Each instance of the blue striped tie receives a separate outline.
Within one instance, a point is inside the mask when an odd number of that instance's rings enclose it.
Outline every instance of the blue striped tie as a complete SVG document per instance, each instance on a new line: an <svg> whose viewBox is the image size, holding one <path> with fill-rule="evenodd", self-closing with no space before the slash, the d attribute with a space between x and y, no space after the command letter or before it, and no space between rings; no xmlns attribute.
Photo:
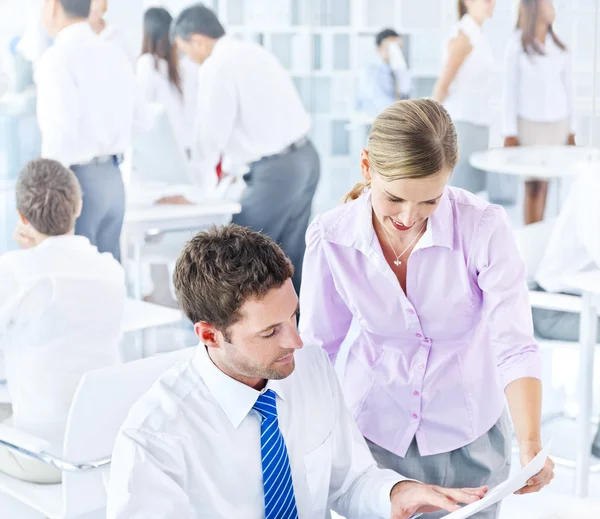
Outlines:
<svg viewBox="0 0 600 519"><path fill-rule="evenodd" d="M279 428L276 404L276 395L272 390L268 390L259 396L253 407L261 416L261 449L265 511L265 519L294 519L298 518L288 454L284 440Z"/></svg>

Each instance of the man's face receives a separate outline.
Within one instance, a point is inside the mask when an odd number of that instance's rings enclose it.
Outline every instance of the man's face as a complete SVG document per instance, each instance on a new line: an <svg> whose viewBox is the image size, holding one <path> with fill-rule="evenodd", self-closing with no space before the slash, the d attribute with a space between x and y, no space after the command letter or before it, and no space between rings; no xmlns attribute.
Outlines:
<svg viewBox="0 0 600 519"><path fill-rule="evenodd" d="M178 49L182 51L189 58L194 62L200 65L210 56L212 50L211 39L199 34L192 34L188 40L186 40L178 36L175 37L175 41Z"/></svg>
<svg viewBox="0 0 600 519"><path fill-rule="evenodd" d="M382 42L378 50L381 57L386 63L390 63L389 45L396 44L402 46L403 42L402 37L388 37Z"/></svg>
<svg viewBox="0 0 600 519"><path fill-rule="evenodd" d="M262 300L250 299L241 306L242 319L230 327L224 336L219 348L209 348L211 356L220 369L233 378L253 387L259 388L264 385L264 380L279 380L288 377L295 368L294 352L303 346L297 330L298 298L289 278L282 287L270 290Z"/></svg>

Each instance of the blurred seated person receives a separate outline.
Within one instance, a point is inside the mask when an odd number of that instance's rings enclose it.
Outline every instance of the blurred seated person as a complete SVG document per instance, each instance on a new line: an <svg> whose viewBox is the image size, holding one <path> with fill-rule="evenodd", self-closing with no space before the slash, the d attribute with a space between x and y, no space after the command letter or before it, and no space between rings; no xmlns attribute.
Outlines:
<svg viewBox="0 0 600 519"><path fill-rule="evenodd" d="M600 269L600 206L596 198L600 192L600 177L597 171L589 171L578 176L552 230L550 239L537 272L536 282L544 291L556 293L574 293L561 281L565 276L574 275L584 271ZM537 335L545 339L575 342L579 341L579 314L552 310L533 308L534 327ZM600 429L599 427L592 449L594 455L600 458ZM600 343L600 321L597 341Z"/></svg>
<svg viewBox="0 0 600 519"><path fill-rule="evenodd" d="M51 443L52 454L61 454L69 408L80 378L85 372L117 363L119 359L118 350L126 294L123 268L109 253L99 253L86 237L74 235L75 220L81 212L82 198L80 186L73 172L54 160L39 159L29 163L20 174L16 186L16 200L19 220L13 237L23 249L0 255L0 345L4 351L7 383L12 402L11 427ZM61 481L61 471L41 462L17 455L0 446L0 472L22 480L38 483L57 483Z"/></svg>
<svg viewBox="0 0 600 519"><path fill-rule="evenodd" d="M386 29L377 34L376 39L378 58L365 69L361 75L357 100L357 109L374 116L378 114L396 101L409 98L411 94L412 86L411 76L403 52L403 39L394 29Z"/></svg>

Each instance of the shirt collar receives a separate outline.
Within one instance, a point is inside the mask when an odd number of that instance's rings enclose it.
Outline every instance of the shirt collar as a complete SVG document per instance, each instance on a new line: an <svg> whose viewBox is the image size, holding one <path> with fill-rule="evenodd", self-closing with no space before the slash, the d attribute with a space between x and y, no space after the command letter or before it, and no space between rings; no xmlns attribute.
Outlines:
<svg viewBox="0 0 600 519"><path fill-rule="evenodd" d="M439 204L434 213L430 216L426 231L423 236L416 245L414 250L434 246L439 246L454 250L454 222L452 206L448 193L448 189L446 189L440 200ZM375 233L372 222L372 215L371 194L370 190L359 197L357 210L360 214L357 230L355 245L359 250L370 247L375 237Z"/></svg>
<svg viewBox="0 0 600 519"><path fill-rule="evenodd" d="M258 391L232 378L224 373L213 363L208 354L206 346L200 342L193 360L193 365L204 381L208 389L235 428L239 426L252 409L260 394L269 389L273 390L281 400L285 399L281 381L269 380L263 391Z"/></svg>
<svg viewBox="0 0 600 519"><path fill-rule="evenodd" d="M76 40L82 36L87 35L91 35L96 36L91 27L87 21L81 21L68 26L59 32L55 39L55 44L63 41L67 41Z"/></svg>
<svg viewBox="0 0 600 519"><path fill-rule="evenodd" d="M91 246L89 239L83 236L77 235L62 235L58 236L52 236L48 237L37 246L38 249L42 249L57 246L70 249L77 249L89 247Z"/></svg>

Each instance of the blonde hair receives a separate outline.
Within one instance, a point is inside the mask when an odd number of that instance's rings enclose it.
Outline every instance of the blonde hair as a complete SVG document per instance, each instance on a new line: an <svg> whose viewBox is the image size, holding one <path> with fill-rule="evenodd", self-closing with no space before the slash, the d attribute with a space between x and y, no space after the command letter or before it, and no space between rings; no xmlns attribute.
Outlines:
<svg viewBox="0 0 600 519"><path fill-rule="evenodd" d="M411 178L423 178L435 175L443 169L454 169L458 160L458 144L456 130L447 111L438 103L429 99L397 101L378 116L372 125L367 145L369 165L387 181ZM356 199L370 186L370 181L363 181L356 184L352 190L345 196L344 203Z"/></svg>

